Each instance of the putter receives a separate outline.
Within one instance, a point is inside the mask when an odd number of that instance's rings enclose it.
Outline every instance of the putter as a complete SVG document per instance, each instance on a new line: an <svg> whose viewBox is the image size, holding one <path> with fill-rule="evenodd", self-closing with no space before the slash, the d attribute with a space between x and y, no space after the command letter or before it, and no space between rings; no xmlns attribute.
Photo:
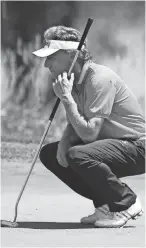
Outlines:
<svg viewBox="0 0 146 248"><path fill-rule="evenodd" d="M18 223L16 222L18 209L18 205L19 203L25 188L32 171L34 167L36 161L41 149L43 143L47 134L54 117L59 105L60 101L60 100L58 97L57 99L51 114L40 142L38 146L38 148L33 159L31 167L27 177L19 194L15 205L15 215L13 221L1 220L1 227L18 227ZM83 33L77 49L76 53L69 70L68 73L68 78L70 78L71 74L71 73L76 62L80 51L91 26L93 22L93 20L92 18L88 18L88 20Z"/></svg>

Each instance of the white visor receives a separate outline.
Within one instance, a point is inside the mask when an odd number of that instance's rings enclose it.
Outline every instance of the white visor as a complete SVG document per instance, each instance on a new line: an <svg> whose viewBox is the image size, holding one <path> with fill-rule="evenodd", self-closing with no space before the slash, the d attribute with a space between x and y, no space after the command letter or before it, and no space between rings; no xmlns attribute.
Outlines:
<svg viewBox="0 0 146 248"><path fill-rule="evenodd" d="M79 43L80 42L69 41L53 40L49 40L51 41L47 42L47 45L46 45L42 48L33 52L32 53L37 56L40 57L46 57L56 52L61 49L66 50L77 50Z"/></svg>

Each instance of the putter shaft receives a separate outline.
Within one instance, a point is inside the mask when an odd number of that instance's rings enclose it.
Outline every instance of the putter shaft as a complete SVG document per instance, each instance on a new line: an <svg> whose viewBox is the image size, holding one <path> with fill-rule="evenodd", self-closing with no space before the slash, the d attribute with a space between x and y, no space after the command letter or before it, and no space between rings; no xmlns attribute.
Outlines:
<svg viewBox="0 0 146 248"><path fill-rule="evenodd" d="M47 124L43 135L40 142L37 150L33 159L32 164L27 177L19 194L15 205L15 214L13 222L7 221L2 221L4 225L10 226L13 227L17 226L16 220L17 218L18 205L19 203L25 188L31 173L33 169L38 156L40 152L41 148L46 136L51 124L57 110L60 102L60 99L58 98L55 104L51 114L49 120ZM94 19L89 18L86 25L77 50L68 73L68 77L70 77L72 71L78 57L80 51L84 42L88 32L92 24L93 20Z"/></svg>

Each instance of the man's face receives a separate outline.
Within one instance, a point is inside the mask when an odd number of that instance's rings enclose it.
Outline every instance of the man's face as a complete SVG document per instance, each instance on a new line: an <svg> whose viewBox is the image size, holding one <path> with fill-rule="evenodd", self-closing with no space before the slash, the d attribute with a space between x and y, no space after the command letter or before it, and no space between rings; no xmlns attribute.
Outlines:
<svg viewBox="0 0 146 248"><path fill-rule="evenodd" d="M59 75L65 71L67 72L70 66L71 60L69 55L66 51L62 50L60 50L55 53L47 57L44 65L47 69L48 67L51 73L53 78L56 79L58 75Z"/></svg>

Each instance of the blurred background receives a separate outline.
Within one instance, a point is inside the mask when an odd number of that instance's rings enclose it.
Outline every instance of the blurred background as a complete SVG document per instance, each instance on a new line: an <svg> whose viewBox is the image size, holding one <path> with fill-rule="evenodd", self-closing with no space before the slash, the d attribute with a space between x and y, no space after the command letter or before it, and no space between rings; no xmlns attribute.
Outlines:
<svg viewBox="0 0 146 248"><path fill-rule="evenodd" d="M144 112L145 92L145 80L144 76L145 72L145 32L145 1L107 1L92 1L53 1L1 1L1 86L1 123L2 141L14 142L35 143L39 141L44 131L44 128L48 120L53 107L54 103L49 97L49 89L48 85L51 83L52 79L47 69L43 68L44 60L32 55L32 51L42 47L43 37L43 32L48 28L55 25L59 25L72 26L82 32L85 26L88 17L94 18L94 22L88 36L88 47L96 62L110 67L127 83L136 96ZM54 119L45 142L51 142L60 139L66 123L65 112L61 103Z"/></svg>

